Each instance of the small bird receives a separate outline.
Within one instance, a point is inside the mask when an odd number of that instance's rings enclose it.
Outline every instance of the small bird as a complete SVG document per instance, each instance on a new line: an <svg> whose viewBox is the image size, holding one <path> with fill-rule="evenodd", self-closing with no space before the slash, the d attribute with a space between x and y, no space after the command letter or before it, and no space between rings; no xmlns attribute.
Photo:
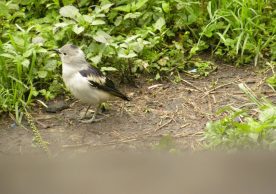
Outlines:
<svg viewBox="0 0 276 194"><path fill-rule="evenodd" d="M74 96L82 102L89 105L85 113L80 120L84 123L90 123L95 122L101 119L96 120L96 115L100 108L100 104L110 99L110 97L115 96L127 101L131 100L116 88L113 82L108 78L100 71L96 68L90 65L86 60L84 52L76 46L71 44L67 44L59 49L53 49L58 53L61 58L62 64L62 77L64 82L66 86ZM82 120L85 118L88 111L91 105L97 105L96 111L94 113L91 119L86 120Z"/></svg>

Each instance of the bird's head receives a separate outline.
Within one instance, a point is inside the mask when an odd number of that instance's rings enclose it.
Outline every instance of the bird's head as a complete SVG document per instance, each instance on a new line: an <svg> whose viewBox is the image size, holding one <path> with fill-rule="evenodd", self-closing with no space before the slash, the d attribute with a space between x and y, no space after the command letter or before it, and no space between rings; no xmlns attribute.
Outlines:
<svg viewBox="0 0 276 194"><path fill-rule="evenodd" d="M54 51L55 51L60 55L62 63L64 64L77 66L83 64L85 64L86 61L84 52L81 49L74 45L70 44L66 44L59 49L54 49Z"/></svg>

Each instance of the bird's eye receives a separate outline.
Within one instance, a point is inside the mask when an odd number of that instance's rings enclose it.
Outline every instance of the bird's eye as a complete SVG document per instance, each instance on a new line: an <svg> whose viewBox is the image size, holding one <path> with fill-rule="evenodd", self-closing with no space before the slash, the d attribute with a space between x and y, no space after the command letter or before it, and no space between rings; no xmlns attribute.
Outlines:
<svg viewBox="0 0 276 194"><path fill-rule="evenodd" d="M62 54L66 55L68 54L64 53Z"/></svg>

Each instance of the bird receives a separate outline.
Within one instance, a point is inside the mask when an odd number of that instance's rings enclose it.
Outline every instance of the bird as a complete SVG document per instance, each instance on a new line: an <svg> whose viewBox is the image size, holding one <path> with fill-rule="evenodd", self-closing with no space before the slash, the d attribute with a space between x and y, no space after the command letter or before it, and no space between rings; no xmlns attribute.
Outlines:
<svg viewBox="0 0 276 194"><path fill-rule="evenodd" d="M87 61L84 52L78 47L72 44L66 44L58 49L53 49L60 56L62 64L62 77L65 85L73 95L74 97L78 99L83 103L88 104L85 114L79 119L83 123L91 123L96 122L102 119L96 119L96 116L99 110L102 103L107 101L113 96L118 97L126 101L130 101L129 97L118 90L112 80L105 76L100 70L95 67L90 65ZM87 120L82 120L85 118L88 111L92 105L98 105L92 117Z"/></svg>

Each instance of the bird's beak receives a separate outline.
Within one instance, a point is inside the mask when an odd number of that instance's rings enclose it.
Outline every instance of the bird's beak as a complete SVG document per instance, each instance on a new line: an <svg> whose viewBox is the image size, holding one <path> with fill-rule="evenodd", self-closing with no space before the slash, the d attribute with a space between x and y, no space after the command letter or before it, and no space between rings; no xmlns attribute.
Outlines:
<svg viewBox="0 0 276 194"><path fill-rule="evenodd" d="M60 50L58 49L52 49L52 51L54 51L59 54L61 54Z"/></svg>

